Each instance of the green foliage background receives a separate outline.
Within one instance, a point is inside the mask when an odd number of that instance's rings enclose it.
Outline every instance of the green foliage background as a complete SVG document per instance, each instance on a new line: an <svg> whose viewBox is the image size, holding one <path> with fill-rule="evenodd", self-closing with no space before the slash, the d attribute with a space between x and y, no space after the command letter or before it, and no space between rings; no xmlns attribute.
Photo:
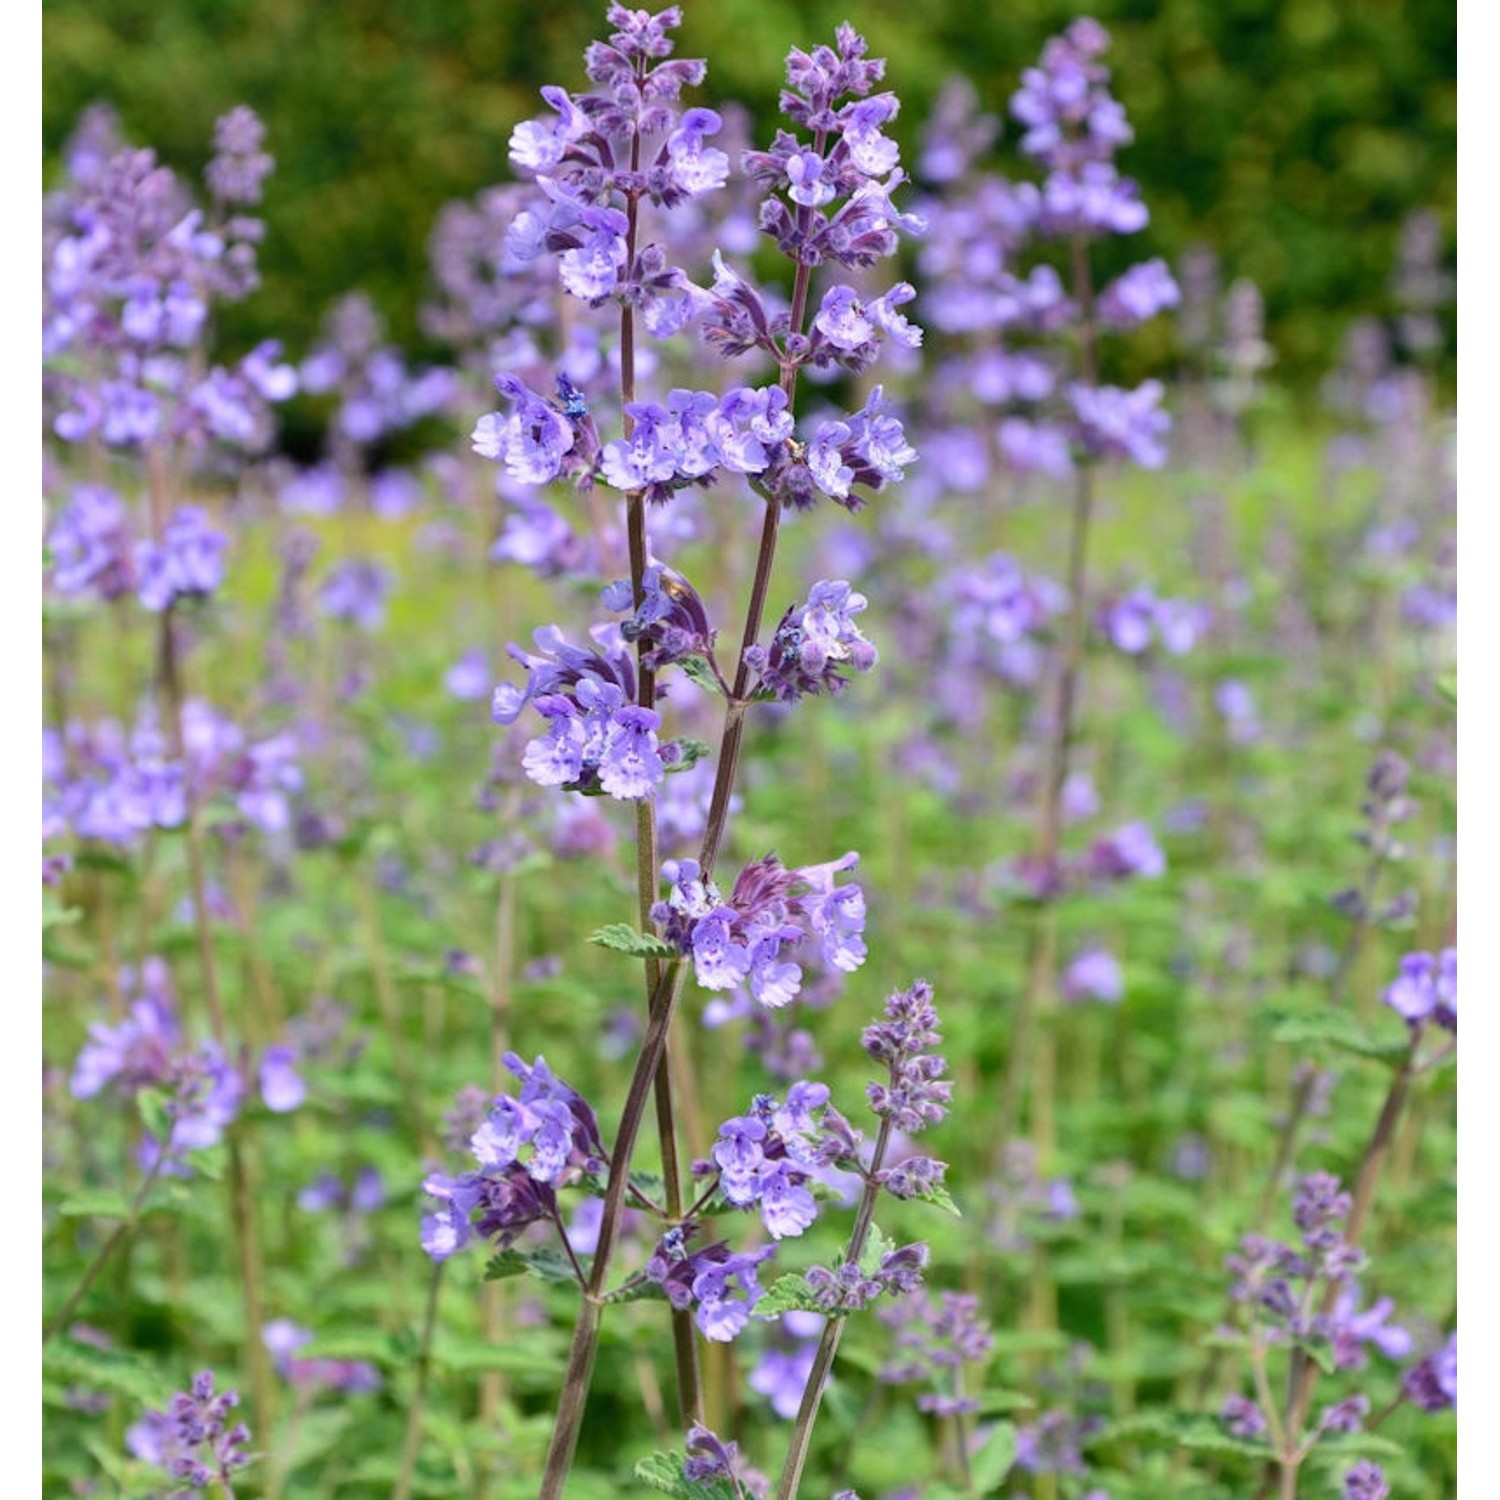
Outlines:
<svg viewBox="0 0 1500 1500"><path fill-rule="evenodd" d="M1452 241L1456 218L1456 14L1447 0L1022 0L978 7L969 0L686 0L681 51L711 59L708 99L740 98L768 129L787 47L825 40L846 16L865 31L905 104L900 123L909 144L944 78L963 69L998 110L1049 33L1090 10L1113 32L1116 87L1138 132L1126 161L1154 215L1141 250L1173 257L1191 242L1209 242L1223 255L1227 274L1252 276L1265 291L1282 375L1311 377L1326 367L1344 322L1359 312L1383 312L1401 217L1415 208L1436 208ZM269 198L264 292L233 313L232 336L280 336L300 354L328 300L356 285L372 293L403 340L416 342L416 310L426 279L426 239L440 204L508 177L505 144L514 121L539 111L536 90L544 81L581 82L581 48L602 30L603 0L51 0L44 10L44 135L50 168L79 111L95 98L114 102L131 137L187 170L202 166L214 117L243 99L264 115L279 166Z"/></svg>

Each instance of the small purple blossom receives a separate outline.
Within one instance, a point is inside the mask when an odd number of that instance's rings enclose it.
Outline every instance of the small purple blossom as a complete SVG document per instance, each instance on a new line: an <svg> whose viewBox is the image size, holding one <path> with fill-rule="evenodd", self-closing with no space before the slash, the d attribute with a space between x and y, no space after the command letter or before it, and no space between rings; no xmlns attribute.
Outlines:
<svg viewBox="0 0 1500 1500"><path fill-rule="evenodd" d="M1402 1395L1425 1411L1433 1412L1456 1406L1457 1386L1457 1336L1455 1330L1440 1349L1429 1355L1405 1373L1402 1384Z"/></svg>
<svg viewBox="0 0 1500 1500"><path fill-rule="evenodd" d="M160 545L149 541L137 544L135 558L138 597L145 608L153 612L163 612L179 599L207 597L218 588L224 577L224 556L228 543L225 535L208 524L205 512L197 507L180 507L165 524Z"/></svg>
<svg viewBox="0 0 1500 1500"><path fill-rule="evenodd" d="M1449 948L1436 955L1429 953L1411 953L1402 957L1399 976L1384 992L1383 998L1415 1031L1429 1021L1456 1035L1456 949Z"/></svg>
<svg viewBox="0 0 1500 1500"><path fill-rule="evenodd" d="M229 1416L240 1400L232 1389L216 1394L213 1372L205 1371L195 1376L189 1391L174 1395L166 1411L150 1411L126 1433L126 1444L134 1456L160 1467L168 1477L193 1490L204 1490L214 1483L229 1493L232 1476L251 1462L247 1449L251 1434L243 1423L230 1424Z"/></svg>
<svg viewBox="0 0 1500 1500"><path fill-rule="evenodd" d="M792 702L805 695L842 692L849 682L846 672L868 672L878 662L878 653L862 633L853 617L867 609L868 600L843 580L824 580L814 585L806 602L788 610L778 625L769 648L755 647L745 655L747 664L759 677L757 690L782 702Z"/></svg>

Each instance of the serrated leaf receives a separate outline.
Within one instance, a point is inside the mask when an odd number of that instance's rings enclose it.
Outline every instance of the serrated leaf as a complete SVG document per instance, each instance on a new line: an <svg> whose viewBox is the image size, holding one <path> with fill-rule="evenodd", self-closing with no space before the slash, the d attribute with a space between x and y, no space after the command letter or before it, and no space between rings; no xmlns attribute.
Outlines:
<svg viewBox="0 0 1500 1500"><path fill-rule="evenodd" d="M997 1489L1015 1464L1017 1444L1016 1428L1011 1423L998 1423L992 1430L982 1446L970 1457L970 1475L974 1491L982 1495Z"/></svg>
<svg viewBox="0 0 1500 1500"><path fill-rule="evenodd" d="M679 660L678 664L689 680L711 693L720 694L722 690L707 659L700 655L690 655Z"/></svg>
<svg viewBox="0 0 1500 1500"><path fill-rule="evenodd" d="M915 1195L913 1201L928 1203L957 1218L962 1218L962 1212L946 1188L940 1184L934 1184Z"/></svg>
<svg viewBox="0 0 1500 1500"><path fill-rule="evenodd" d="M1199 1452L1228 1456L1238 1456L1263 1461L1274 1457L1274 1450L1269 1443L1238 1438L1229 1433L1217 1417L1205 1414L1153 1412L1140 1414L1109 1424L1089 1440L1087 1447L1122 1440L1155 1439Z"/></svg>
<svg viewBox="0 0 1500 1500"><path fill-rule="evenodd" d="M676 948L653 935L644 934L625 923L614 923L598 929L587 939L590 943L635 957L665 959L680 957Z"/></svg>
<svg viewBox="0 0 1500 1500"><path fill-rule="evenodd" d="M1337 1368L1334 1351L1330 1343L1325 1340L1317 1341L1299 1338L1292 1340L1294 1347L1301 1351L1324 1375L1333 1375Z"/></svg>
<svg viewBox="0 0 1500 1500"><path fill-rule="evenodd" d="M577 1284L577 1278L570 1263L563 1253L549 1246L523 1251L512 1248L500 1251L486 1263L483 1277L485 1281L503 1279L519 1275L528 1275L543 1281Z"/></svg>
<svg viewBox="0 0 1500 1500"><path fill-rule="evenodd" d="M656 1452L637 1462L633 1471L636 1478L653 1489L681 1500L739 1500L739 1493L733 1482L723 1479L708 1481L688 1481L681 1472L686 1459L684 1454Z"/></svg>
<svg viewBox="0 0 1500 1500"><path fill-rule="evenodd" d="M623 1304L646 1300L666 1300L666 1293L660 1285L645 1278L630 1281L604 1296L603 1301L610 1304Z"/></svg>
<svg viewBox="0 0 1500 1500"><path fill-rule="evenodd" d="M679 752L679 758L664 768L666 774L677 774L690 769L710 754L710 747L704 742L692 739L680 739L675 742Z"/></svg>
<svg viewBox="0 0 1500 1500"><path fill-rule="evenodd" d="M757 1302L755 1310L757 1318L771 1318L790 1311L807 1311L824 1312L828 1311L819 1302L813 1289L801 1274L790 1273L779 1277Z"/></svg>
<svg viewBox="0 0 1500 1500"><path fill-rule="evenodd" d="M1377 1433L1360 1432L1343 1434L1326 1434L1320 1438L1313 1452L1317 1457L1342 1459L1364 1457L1383 1459L1399 1459L1407 1456L1407 1449L1398 1443Z"/></svg>
<svg viewBox="0 0 1500 1500"><path fill-rule="evenodd" d="M861 1273L867 1277L873 1276L878 1270L882 1261L894 1248L893 1242L873 1221L869 1227L866 1240L858 1259L858 1266Z"/></svg>
<svg viewBox="0 0 1500 1500"><path fill-rule="evenodd" d="M148 1131L160 1140L168 1139L173 1126L168 1097L159 1090L150 1087L139 1090L136 1096L136 1106L142 1122Z"/></svg>
<svg viewBox="0 0 1500 1500"><path fill-rule="evenodd" d="M1401 1038L1386 1040L1377 1036L1347 1012L1327 1010L1313 1014L1273 1015L1272 1040L1298 1048L1321 1048L1358 1055L1390 1064L1398 1063L1408 1051L1407 1041Z"/></svg>
<svg viewBox="0 0 1500 1500"><path fill-rule="evenodd" d="M61 1384L74 1385L124 1396L136 1407L163 1406L168 1394L167 1385L158 1372L134 1355L114 1349L103 1350L60 1336L50 1341L43 1349L43 1369L46 1377Z"/></svg>
<svg viewBox="0 0 1500 1500"><path fill-rule="evenodd" d="M57 1211L65 1217L93 1217L126 1221L132 1217L129 1205L123 1195L113 1190L97 1189L76 1193L63 1200Z"/></svg>

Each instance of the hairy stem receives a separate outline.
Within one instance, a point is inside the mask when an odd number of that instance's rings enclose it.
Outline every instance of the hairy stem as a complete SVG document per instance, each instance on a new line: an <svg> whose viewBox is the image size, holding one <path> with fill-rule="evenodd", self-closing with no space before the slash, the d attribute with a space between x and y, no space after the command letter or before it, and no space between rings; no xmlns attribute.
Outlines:
<svg viewBox="0 0 1500 1500"><path fill-rule="evenodd" d="M648 1091L666 1053L666 1042L685 975L682 962L669 962L661 969L652 998L647 1028L616 1136L591 1278L575 1329L538 1500L560 1500L573 1461L597 1351L602 1313L601 1296L618 1235L627 1194L629 1171ZM750 673L745 653L756 641L765 610L779 533L780 503L774 496L767 500L735 676L735 695L728 703L716 764L715 779L699 862L704 880L709 879L722 844L743 739L746 690ZM806 311L810 269L799 263L794 288L791 328L799 331ZM790 399L795 395L796 369L784 366L780 384Z"/></svg>
<svg viewBox="0 0 1500 1500"><path fill-rule="evenodd" d="M830 1315L824 1326L794 1424L786 1457L776 1491L777 1500L794 1500L799 1488L811 1441L813 1429L847 1319L842 1316ZM846 1262L858 1262L867 1239L880 1189L875 1179L882 1168L892 1131L890 1116L884 1116L881 1122L845 1258Z"/></svg>

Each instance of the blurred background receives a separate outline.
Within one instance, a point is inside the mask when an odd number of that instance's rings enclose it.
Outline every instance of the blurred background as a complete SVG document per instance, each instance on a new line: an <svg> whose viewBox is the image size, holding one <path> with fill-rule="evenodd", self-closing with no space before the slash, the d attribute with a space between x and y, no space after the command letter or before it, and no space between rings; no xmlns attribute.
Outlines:
<svg viewBox="0 0 1500 1500"><path fill-rule="evenodd" d="M1262 288L1280 381L1309 386L1334 363L1343 333L1358 316L1391 314L1402 221L1419 209L1436 213L1450 270L1456 218L1456 13L1447 0L1099 0L1093 6L1037 0L982 6L961 0L688 0L678 53L712 60L703 102L743 101L768 137L786 48L829 39L838 21L851 18L890 64L888 82L904 102L895 130L908 154L943 81L960 70L974 81L987 108L999 114L1048 35L1080 13L1092 13L1112 31L1115 86L1137 133L1121 164L1140 184L1153 219L1132 255L1163 254L1174 266L1191 246L1208 245L1221 258L1225 280L1248 276ZM167 163L196 177L205 162L214 118L244 101L265 119L278 167L267 192L263 290L227 312L223 332L233 345L275 335L298 357L313 342L320 313L344 291L367 291L406 347L424 353L417 309L428 283L427 240L441 205L510 178L506 145L513 124L542 110L536 89L548 81L578 82L581 49L604 30L602 0L418 0L50 0L44 11L44 135L48 181L81 110L96 100L115 105L129 141L154 147ZM1440 384L1451 384L1455 335L1449 308L1436 361ZM1014 162L1013 136L996 147L1002 171Z"/></svg>

